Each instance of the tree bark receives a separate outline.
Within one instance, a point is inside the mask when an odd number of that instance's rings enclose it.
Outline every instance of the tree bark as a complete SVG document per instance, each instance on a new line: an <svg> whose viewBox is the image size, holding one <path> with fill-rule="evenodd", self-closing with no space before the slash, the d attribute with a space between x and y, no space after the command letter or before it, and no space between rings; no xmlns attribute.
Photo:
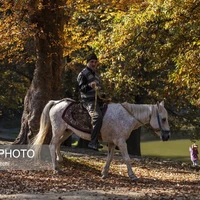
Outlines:
<svg viewBox="0 0 200 200"><path fill-rule="evenodd" d="M127 141L128 154L129 153L131 155L137 156L141 156L140 140L140 138L141 128L139 128L137 129L132 131L132 132Z"/></svg>
<svg viewBox="0 0 200 200"><path fill-rule="evenodd" d="M24 100L24 109L21 122L21 127L20 132L18 136L14 142L14 144L25 144L29 143L31 138L37 134L39 127L40 116L45 105L51 99L59 99L60 95L60 87L62 67L63 50L62 46L64 22L64 13L63 15L64 1L62 0L42 0L43 5L41 9L36 6L38 2L33 0L29 2L31 24L37 24L35 31L35 39L36 59L37 57L36 65L32 82Z"/></svg>
<svg viewBox="0 0 200 200"><path fill-rule="evenodd" d="M81 148L88 148L89 141L87 140L85 140L81 138L79 138L78 143L78 147Z"/></svg>

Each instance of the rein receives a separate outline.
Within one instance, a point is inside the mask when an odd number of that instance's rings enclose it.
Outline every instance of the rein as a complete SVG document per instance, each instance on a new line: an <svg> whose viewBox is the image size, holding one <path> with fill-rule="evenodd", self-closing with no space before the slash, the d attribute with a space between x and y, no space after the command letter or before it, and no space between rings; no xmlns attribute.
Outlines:
<svg viewBox="0 0 200 200"><path fill-rule="evenodd" d="M157 110L156 114L158 122L159 128L162 132L164 130L162 129L159 115L158 111Z"/></svg>
<svg viewBox="0 0 200 200"><path fill-rule="evenodd" d="M122 107L136 120L140 123L147 128L148 128L150 127L145 124L140 120L135 117L121 102ZM168 132L164 130L163 131L161 124L159 115L158 111L158 109L156 113L157 117L158 123L160 131L163 133ZM151 127L150 128L155 131L157 131Z"/></svg>
<svg viewBox="0 0 200 200"><path fill-rule="evenodd" d="M106 101L112 101L110 100L112 99L108 98L109 99L101 97L100 92L99 94L99 90L97 86L95 86L95 102L94 111L96 111L96 109L98 98L101 100L108 102Z"/></svg>
<svg viewBox="0 0 200 200"><path fill-rule="evenodd" d="M100 92L99 94L99 90L97 86L95 86L95 98L94 111L95 113L96 110L98 98L104 101L111 101L111 100L109 97L108 99L101 97ZM93 117L92 118L93 120Z"/></svg>
<svg viewBox="0 0 200 200"><path fill-rule="evenodd" d="M169 131L168 130L164 130L161 125L160 119L158 111L157 110L156 114L158 122L159 128L160 129L162 133L168 133Z"/></svg>
<svg viewBox="0 0 200 200"><path fill-rule="evenodd" d="M135 119L144 126L148 128L146 125L147 124L145 124L134 116L121 102L122 107Z"/></svg>

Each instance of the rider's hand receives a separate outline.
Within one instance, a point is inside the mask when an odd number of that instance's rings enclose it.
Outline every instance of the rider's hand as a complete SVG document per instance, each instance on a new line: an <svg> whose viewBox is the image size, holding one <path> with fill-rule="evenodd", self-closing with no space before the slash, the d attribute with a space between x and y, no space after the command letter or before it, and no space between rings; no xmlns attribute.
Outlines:
<svg viewBox="0 0 200 200"><path fill-rule="evenodd" d="M90 85L93 89L94 88L96 87L96 82L91 82Z"/></svg>

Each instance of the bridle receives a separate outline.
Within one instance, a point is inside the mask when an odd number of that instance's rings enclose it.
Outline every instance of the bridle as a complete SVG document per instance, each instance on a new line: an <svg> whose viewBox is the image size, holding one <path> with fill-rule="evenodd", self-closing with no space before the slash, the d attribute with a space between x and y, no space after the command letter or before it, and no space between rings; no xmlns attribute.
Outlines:
<svg viewBox="0 0 200 200"><path fill-rule="evenodd" d="M158 111L158 108L156 112L157 122L158 120L159 130L164 134L168 134L171 132L168 130L164 130L161 125L160 118Z"/></svg>
<svg viewBox="0 0 200 200"><path fill-rule="evenodd" d="M158 108L156 111L156 115L159 127L159 129L154 129L152 126L151 129L153 129L154 132L161 131L162 134L168 134L171 132L168 130L164 130L161 125L160 117L158 112ZM145 124L134 116L123 104L121 104L124 109L136 120L140 123L147 128L148 128L146 124ZM150 119L151 121L151 117L150 115Z"/></svg>

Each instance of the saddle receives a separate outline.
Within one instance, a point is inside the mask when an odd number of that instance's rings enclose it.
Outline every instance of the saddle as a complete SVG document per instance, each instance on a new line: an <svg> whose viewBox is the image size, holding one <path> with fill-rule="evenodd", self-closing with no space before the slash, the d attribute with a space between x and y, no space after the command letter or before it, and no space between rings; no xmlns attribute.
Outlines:
<svg viewBox="0 0 200 200"><path fill-rule="evenodd" d="M91 134L91 130L92 126L91 122L91 118L88 112L84 107L82 102L71 101L71 103L67 106L62 115L62 119L68 124L74 128L83 132L85 132L89 134ZM104 103L102 107L99 108L102 110L103 117L105 115L107 108L108 104L106 103Z"/></svg>

